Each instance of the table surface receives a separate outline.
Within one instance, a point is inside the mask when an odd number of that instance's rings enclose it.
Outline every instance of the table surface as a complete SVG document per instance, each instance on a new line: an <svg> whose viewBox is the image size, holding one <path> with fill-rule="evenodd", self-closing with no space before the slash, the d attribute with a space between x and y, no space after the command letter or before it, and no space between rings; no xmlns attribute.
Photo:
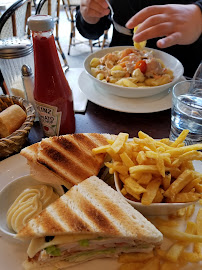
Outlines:
<svg viewBox="0 0 202 270"><path fill-rule="evenodd" d="M165 138L169 136L170 128L171 109L159 112L139 114L140 113L127 113L119 112L107 109L99 106L89 101L85 113L75 113L76 123L76 133L85 133L89 132L96 133L104 133L117 134L120 132L124 132L128 133L130 137L137 136L140 130L146 133L156 139ZM33 129L32 128L28 137L28 140L30 144L40 141L43 136L39 123L35 121Z"/></svg>

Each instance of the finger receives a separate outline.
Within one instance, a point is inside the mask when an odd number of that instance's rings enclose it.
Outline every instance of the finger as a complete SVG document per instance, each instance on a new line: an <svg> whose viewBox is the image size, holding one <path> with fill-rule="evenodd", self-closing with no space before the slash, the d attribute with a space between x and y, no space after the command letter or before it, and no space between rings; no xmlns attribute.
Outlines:
<svg viewBox="0 0 202 270"><path fill-rule="evenodd" d="M167 5L159 5L155 6L150 6L143 9L135 15L126 23L126 27L130 29L138 25L139 24L143 23L148 17L163 13L165 13L164 10L165 10Z"/></svg>
<svg viewBox="0 0 202 270"><path fill-rule="evenodd" d="M136 29L136 34L137 34L147 29L148 28L152 27L156 25L164 23L169 21L167 16L163 14L160 14L152 16L147 19L141 24L139 24L137 30Z"/></svg>
<svg viewBox="0 0 202 270"><path fill-rule="evenodd" d="M161 48L165 48L178 44L180 44L181 34L180 32L176 32L164 38L158 40L157 43L157 47Z"/></svg>
<svg viewBox="0 0 202 270"><path fill-rule="evenodd" d="M106 9L101 8L95 5L92 5L89 7L86 6L82 7L83 13L90 17L97 17L99 18L107 15L111 12L110 11L108 8Z"/></svg>
<svg viewBox="0 0 202 270"><path fill-rule="evenodd" d="M105 0L96 0L92 1L86 1L86 2L82 4L82 9L84 13L88 16L93 17L102 17L107 15L111 12L110 11L107 4Z"/></svg>
<svg viewBox="0 0 202 270"><path fill-rule="evenodd" d="M165 22L146 29L138 34L136 34L133 36L133 40L136 42L140 42L144 40L148 40L154 38L160 37L167 36L171 33L173 32L173 24L169 22Z"/></svg>

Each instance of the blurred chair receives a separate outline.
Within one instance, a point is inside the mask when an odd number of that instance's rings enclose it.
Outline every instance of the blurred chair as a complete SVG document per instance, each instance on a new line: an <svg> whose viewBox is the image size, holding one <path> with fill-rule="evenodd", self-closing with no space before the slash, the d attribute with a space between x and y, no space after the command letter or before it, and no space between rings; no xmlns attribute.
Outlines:
<svg viewBox="0 0 202 270"><path fill-rule="evenodd" d="M0 39L5 39L13 37L17 37L20 38L25 37L29 37L30 32L27 26L27 19L31 14L31 0L18 0L6 10L0 18Z"/></svg>
<svg viewBox="0 0 202 270"><path fill-rule="evenodd" d="M55 40L57 43L57 48L63 60L64 64L65 67L69 68L67 60L64 54L59 41L59 24L60 6L60 0L40 0L40 1L37 6L36 13L37 14L45 15L49 15L52 16L53 19L55 24L55 32L54 34Z"/></svg>
<svg viewBox="0 0 202 270"><path fill-rule="evenodd" d="M85 41L81 41L77 40L76 42L75 31L76 33L76 17L75 19L76 11L76 7L80 5L80 0L62 0L63 5L67 18L70 22L71 23L70 26L71 26L69 42L68 55L70 55L70 52L71 46L74 46L78 44L85 43ZM93 40L88 40L91 51L91 54L93 51L93 46L98 46L102 48L104 48L105 45L106 47L108 35L108 30L105 30L104 33L102 43L99 39L95 42L91 41Z"/></svg>
<svg viewBox="0 0 202 270"><path fill-rule="evenodd" d="M70 34L69 42L68 55L70 55L70 52L71 46L75 46L77 44L85 43L81 41L76 41L75 33L76 29L76 20L75 16L76 12L76 7L80 5L80 0L62 0L63 6L67 16L67 18L70 22L71 23L70 26L71 27ZM93 51L93 45L92 40L88 40L91 51L92 53Z"/></svg>

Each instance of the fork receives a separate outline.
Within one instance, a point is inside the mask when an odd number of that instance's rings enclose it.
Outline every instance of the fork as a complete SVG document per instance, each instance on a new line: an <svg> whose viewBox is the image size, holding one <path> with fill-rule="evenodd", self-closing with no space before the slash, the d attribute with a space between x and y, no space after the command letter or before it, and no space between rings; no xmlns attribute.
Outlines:
<svg viewBox="0 0 202 270"><path fill-rule="evenodd" d="M130 29L127 28L122 26L115 22L113 16L114 18L114 12L111 5L108 0L105 0L109 7L111 12L111 16L113 24L116 30L120 33L131 36L133 35Z"/></svg>

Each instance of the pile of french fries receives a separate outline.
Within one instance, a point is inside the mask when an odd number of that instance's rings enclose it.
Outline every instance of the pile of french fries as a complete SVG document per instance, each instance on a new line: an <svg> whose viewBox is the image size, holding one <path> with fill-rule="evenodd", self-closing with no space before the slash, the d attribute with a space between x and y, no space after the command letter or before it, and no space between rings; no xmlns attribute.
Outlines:
<svg viewBox="0 0 202 270"><path fill-rule="evenodd" d="M186 208L179 209L175 217L168 217L168 219L157 218L152 221L157 228L162 232L165 238L169 239L169 244L166 248L162 246L149 253L134 253L122 254L119 258L119 262L121 263L120 270L167 270L190 269L202 269L202 212L202 208L199 207L198 212L194 221L189 220L193 214L195 210L195 205L193 204ZM178 228L179 224L183 222L183 220L186 224L185 232L179 229ZM187 269L185 266L192 267Z"/></svg>
<svg viewBox="0 0 202 270"><path fill-rule="evenodd" d="M195 160L202 160L202 152L197 150L202 150L202 144L198 144L186 146L184 145L184 141L189 131L185 129L173 143L167 138L159 140L154 139L140 130L137 137L129 140L129 134L125 133L119 133L115 140L108 140L108 145L99 147L92 150L94 154L104 153L108 153L112 160L104 164L109 168L109 173L112 174L117 173L119 178L123 183L121 191L124 196L129 199L147 205L154 203L176 203L193 202L197 201L201 198L202 188L202 174L196 171L195 170L192 161Z"/></svg>

